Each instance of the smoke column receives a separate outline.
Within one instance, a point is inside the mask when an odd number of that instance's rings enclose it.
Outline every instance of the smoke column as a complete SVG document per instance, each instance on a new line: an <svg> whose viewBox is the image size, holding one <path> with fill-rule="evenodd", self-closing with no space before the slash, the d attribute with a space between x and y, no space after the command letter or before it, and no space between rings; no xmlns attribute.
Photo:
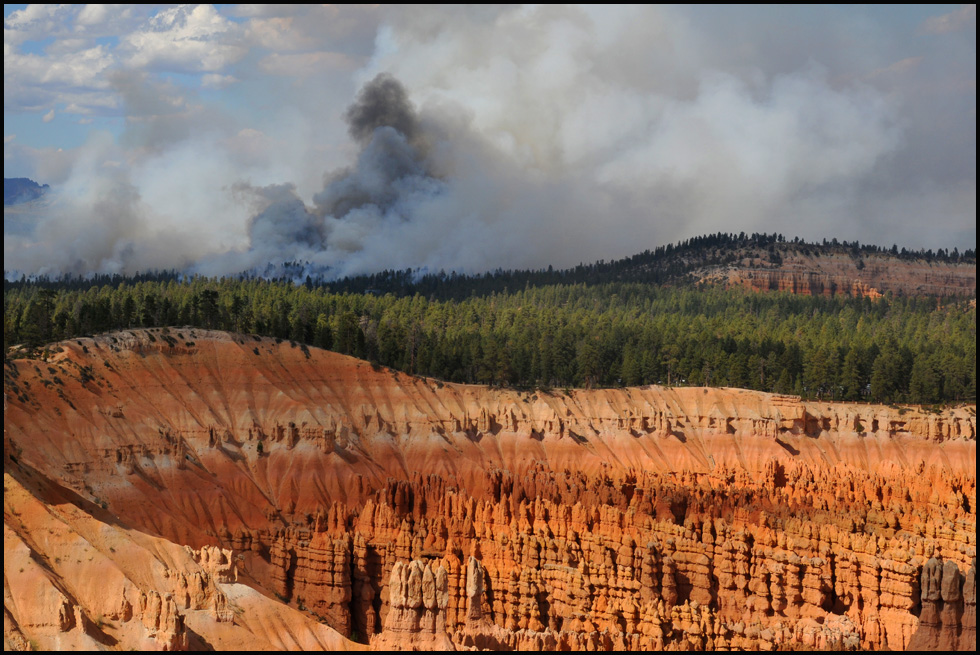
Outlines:
<svg viewBox="0 0 980 655"><path fill-rule="evenodd" d="M924 247L975 247L975 148L956 146L975 142L975 91L971 119L955 136L915 123L908 107L927 115L929 95L917 83L942 76L929 59L893 61L855 46L802 47L748 20L729 30L742 10L719 22L718 13L656 7L591 8L538 6L373 13L378 22L356 47L368 55L349 68L303 78L298 66L334 61L331 54L282 51L258 63L280 76L258 102L277 109L261 123L238 122L204 100L146 74L118 70L109 79L126 106L127 127L123 138L95 135L62 166L69 173L38 179L58 188L33 222L17 217L17 232L5 230L5 269L30 273L125 272L167 267L211 276L250 272L277 274L276 266L289 261L330 277L406 268L474 272L503 268L541 268L623 257L672 241L710 232L774 232L811 239L835 238ZM817 25L814 38L837 33ZM266 44L290 33L263 34ZM278 30L288 23L276 19L265 25ZM310 48L323 48L309 31ZM52 166L68 157L50 155Z"/></svg>

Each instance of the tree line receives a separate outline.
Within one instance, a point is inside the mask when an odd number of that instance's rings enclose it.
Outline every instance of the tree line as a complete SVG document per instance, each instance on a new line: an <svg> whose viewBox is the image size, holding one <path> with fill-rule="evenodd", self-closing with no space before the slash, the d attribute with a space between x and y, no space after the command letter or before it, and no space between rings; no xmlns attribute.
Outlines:
<svg viewBox="0 0 980 655"><path fill-rule="evenodd" d="M920 298L826 298L714 288L666 287L636 282L558 283L449 299L392 293L334 291L327 287L272 280L231 278L156 279L142 278L98 286L66 285L26 281L5 284L4 352L14 345L36 348L53 341L119 329L186 325L270 336L337 351L410 373L458 382L527 387L602 387L649 384L731 386L824 399L927 403L976 400L976 303Z"/></svg>

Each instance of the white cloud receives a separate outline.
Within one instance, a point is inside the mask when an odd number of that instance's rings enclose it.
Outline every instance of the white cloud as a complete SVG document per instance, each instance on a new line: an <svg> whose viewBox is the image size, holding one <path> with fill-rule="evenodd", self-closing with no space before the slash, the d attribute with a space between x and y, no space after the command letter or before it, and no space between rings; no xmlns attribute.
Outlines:
<svg viewBox="0 0 980 655"><path fill-rule="evenodd" d="M61 40L82 37L114 36L129 31L153 9L144 5L52 5L34 4L11 13L4 21L4 44L15 49L25 41L35 40L56 39L49 47L58 48Z"/></svg>
<svg viewBox="0 0 980 655"><path fill-rule="evenodd" d="M242 59L247 53L247 48L239 43L241 32L236 24L222 16L211 5L199 5L192 8L184 6L167 8L154 15L144 28L125 37L122 49L128 53L126 64L135 69L164 69L191 72L217 72Z"/></svg>
<svg viewBox="0 0 980 655"><path fill-rule="evenodd" d="M90 92L61 93L51 100L66 103L64 112L85 115L114 115L119 113L121 105L120 99L116 94L98 90Z"/></svg>
<svg viewBox="0 0 980 655"><path fill-rule="evenodd" d="M51 19L59 10L59 6L48 4L29 4L23 9L13 11L5 20L5 26L16 29Z"/></svg>
<svg viewBox="0 0 980 655"><path fill-rule="evenodd" d="M109 72L124 69L161 74L173 73L200 74L200 87L219 90L246 78L285 76L292 79L321 74L347 73L361 65L371 51L379 14L377 8L336 6L319 7L297 6L243 7L218 9L211 5L156 7L129 5L32 5L11 13L5 21L5 110L44 113L61 104L67 112L89 114L111 112L121 106L108 81ZM254 51L251 65L241 74L232 68ZM21 50L22 43L45 41L44 51ZM221 14L237 13L247 19L238 23Z"/></svg>
<svg viewBox="0 0 980 655"><path fill-rule="evenodd" d="M99 5L88 4L81 7L70 26L76 35L92 38L97 37L118 37L135 29L152 14L156 7L149 5L117 5L113 4Z"/></svg>
<svg viewBox="0 0 980 655"><path fill-rule="evenodd" d="M4 43L16 46L28 39L42 39L61 32L66 18L72 13L71 7L66 5L38 4L29 4L23 9L14 11L4 19Z"/></svg>
<svg viewBox="0 0 980 655"><path fill-rule="evenodd" d="M58 103L75 107L85 107L88 101L110 88L103 74L114 65L114 58L102 45L73 52L62 52L55 55L9 54L4 57L4 96L5 111L43 111ZM110 105L103 98L95 102L103 107Z"/></svg>
<svg viewBox="0 0 980 655"><path fill-rule="evenodd" d="M119 9L120 5L96 4L86 4L80 11L76 19L77 24L83 28L100 24L106 22L111 13Z"/></svg>
<svg viewBox="0 0 980 655"><path fill-rule="evenodd" d="M55 111L56 110L52 109L41 118L44 123L49 123L53 121L55 117Z"/></svg>

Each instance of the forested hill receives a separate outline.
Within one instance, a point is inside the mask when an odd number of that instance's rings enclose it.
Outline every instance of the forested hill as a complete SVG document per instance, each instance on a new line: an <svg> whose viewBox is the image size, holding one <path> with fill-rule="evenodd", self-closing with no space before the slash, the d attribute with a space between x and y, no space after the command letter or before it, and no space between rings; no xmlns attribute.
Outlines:
<svg viewBox="0 0 980 655"><path fill-rule="evenodd" d="M25 284L9 285L4 294L4 335L7 357L36 357L49 342L127 328L168 326L162 337L176 347L194 348L188 325L289 339L296 348L322 347L411 373L450 381L540 388L633 386L646 384L728 386L795 394L809 398L928 403L976 401L976 302L897 297L869 298L809 296L707 287L666 287L641 283L556 284L454 300L375 293L335 293L325 289L279 281L199 278L183 282L140 281L77 289Z"/></svg>
<svg viewBox="0 0 980 655"><path fill-rule="evenodd" d="M620 282L679 285L708 281L764 290L788 290L811 295L851 295L856 281L862 289L902 296L976 297L976 250L908 250L832 240L816 243L785 239L781 234L731 234L719 233L670 244L615 261L600 261L564 269L500 270L474 275L416 270L387 270L374 274L334 279L327 274L310 275L311 265L306 262L285 262L241 277L296 282L338 293L364 293L412 296L418 294L433 300L460 299L558 284L593 285ZM54 289L77 289L146 281L162 282L185 279L186 275L175 270L127 276L111 275L32 279L29 284ZM5 280L5 289L15 288L22 282Z"/></svg>
<svg viewBox="0 0 980 655"><path fill-rule="evenodd" d="M392 271L331 282L307 278L298 284L287 265L279 279L184 277L175 272L133 276L5 281L4 339L6 356L30 356L49 342L125 328L170 326L173 341L190 341L178 326L195 326L262 335L333 350L404 371L452 381L532 387L585 387L654 384L732 386L817 398L929 403L976 400L976 252L911 252L845 243L810 244L773 235L717 235L696 238L613 262L600 262L564 270L502 271L473 276ZM911 290L948 289L938 294L876 292L867 281L851 285L859 293L846 293L849 277L833 273L849 266L849 275L868 274L865 280L904 284L902 275L921 282ZM746 289L784 289L787 268L795 286L800 265L824 270L804 275L795 293L758 293Z"/></svg>
<svg viewBox="0 0 980 655"><path fill-rule="evenodd" d="M821 243L808 243L799 239L787 240L780 234L736 234L717 233L659 247L623 259L583 264L567 269L501 270L470 276L442 272L394 271L342 279L326 284L333 291L360 293L394 293L402 295L418 294L437 299L461 298L556 284L601 284L615 282L680 285L706 281L719 281L718 273L745 270L778 271L791 260L790 269L802 274L842 278L848 273L856 279L864 278L878 283L893 280L892 287L883 290L906 296L918 295L970 297L976 294L976 250L908 250L832 240ZM910 271L916 264L938 269L961 269L952 284L941 288L918 285L913 278L922 271ZM283 276L302 269L302 263L283 268ZM320 285L322 280L307 278L307 284ZM878 279L871 275L869 264L879 273ZM840 285L842 280L830 280L829 284ZM824 295L835 295L825 288ZM723 275L721 281L731 281Z"/></svg>

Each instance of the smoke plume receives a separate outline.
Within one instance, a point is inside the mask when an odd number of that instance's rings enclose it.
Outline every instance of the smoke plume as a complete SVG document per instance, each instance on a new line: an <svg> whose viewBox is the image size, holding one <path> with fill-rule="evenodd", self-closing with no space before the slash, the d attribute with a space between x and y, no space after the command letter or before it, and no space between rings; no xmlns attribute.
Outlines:
<svg viewBox="0 0 980 655"><path fill-rule="evenodd" d="M355 101L344 114L350 136L359 144L364 144L374 137L376 129L382 127L390 127L410 142L415 139L418 133L418 120L414 109L403 86L391 75L383 73L377 76L360 91Z"/></svg>
<svg viewBox="0 0 980 655"><path fill-rule="evenodd" d="M324 188L312 195L312 206L305 206L292 187L253 189L263 208L249 222L249 249L200 262L198 270L213 273L243 267L258 270L279 260L309 263L309 271L334 276L367 273L390 267L474 271L513 266L535 267L596 259L598 254L626 254L655 244L665 225L688 225L688 232L764 229L773 217L795 203L798 214L822 219L836 211L840 184L872 167L897 144L887 107L872 95L858 99L829 89L819 73L777 80L763 102L736 80L722 75L704 82L693 100L667 103L655 111L656 131L620 134L616 151L598 159L594 150L609 148L608 134L596 143L585 117L580 117L582 132L557 135L526 134L527 162L507 144L492 143L459 106L435 105L417 112L402 84L390 74L379 74L362 88L344 115L350 136L358 147L353 164L326 174ZM636 119L628 99L623 97L620 109Z"/></svg>
<svg viewBox="0 0 980 655"><path fill-rule="evenodd" d="M23 174L53 185L49 204L5 222L5 270L21 272L133 272L153 267L216 275L267 271L283 262L298 262L310 272L336 276L406 268L474 272L503 268L539 268L627 256L648 248L709 232L776 232L811 239L832 238L918 247L975 247L975 89L975 63L975 47L963 30L925 31L923 56L911 56L901 32L876 32L877 41L847 21L807 24L806 39L788 39L752 8L711 10L653 7L590 8L541 6L441 10L366 10L340 52L320 40L319 26L337 31L336 10L319 9L323 23L260 16L248 24L256 55L214 73L258 109L246 120L186 88L141 72L116 70L105 77L127 110L123 136L95 133L77 150L18 151L15 137L4 147L38 163Z"/></svg>
<svg viewBox="0 0 980 655"><path fill-rule="evenodd" d="M246 269L260 271L270 264L286 261L307 263L313 273L333 275L372 270L370 266L358 268L350 263L378 234L397 230L399 224L418 220L423 206L435 202L447 191L447 184L432 172L434 164L422 144L426 140L420 122L403 86L390 75L380 74L364 86L344 115L350 136L359 147L354 165L326 174L324 188L313 195L313 207L306 206L292 185L273 185L256 189L240 184L237 191L252 195L252 199L261 209L250 219L248 227L249 249L243 253L229 253L201 262L197 269L212 272Z"/></svg>

